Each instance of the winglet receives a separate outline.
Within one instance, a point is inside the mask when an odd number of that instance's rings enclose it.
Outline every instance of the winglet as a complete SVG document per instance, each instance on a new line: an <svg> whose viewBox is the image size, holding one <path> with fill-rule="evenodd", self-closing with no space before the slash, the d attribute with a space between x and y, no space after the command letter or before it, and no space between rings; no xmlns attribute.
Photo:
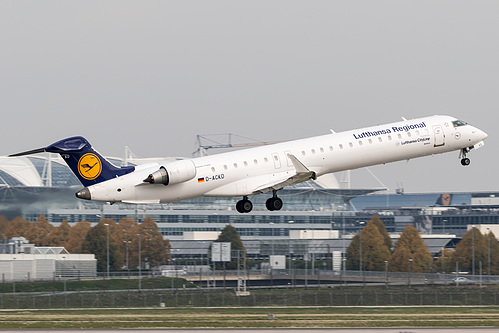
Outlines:
<svg viewBox="0 0 499 333"><path fill-rule="evenodd" d="M291 161L296 170L297 174L309 173L313 173L312 174L311 178L315 180L316 179L316 175L315 172L310 171L306 166L297 159L294 155L290 154L287 154L288 157Z"/></svg>

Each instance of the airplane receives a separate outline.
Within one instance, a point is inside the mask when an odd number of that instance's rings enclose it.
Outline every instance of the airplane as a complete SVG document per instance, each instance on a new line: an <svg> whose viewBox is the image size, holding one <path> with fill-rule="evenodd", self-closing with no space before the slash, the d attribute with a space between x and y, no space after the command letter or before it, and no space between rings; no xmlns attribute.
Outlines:
<svg viewBox="0 0 499 333"><path fill-rule="evenodd" d="M236 210L241 213L248 213L254 208L249 196L272 192L272 196L266 201L266 208L270 211L281 210L283 202L276 193L283 188L336 172L455 151L459 151L462 166L471 164L467 154L473 149L483 147L487 134L481 130L451 116L432 116L422 118L391 123L336 133L332 129L330 134L207 156L164 163L151 163L135 166L116 167L96 152L85 138L77 136L64 139L45 147L8 156L20 156L42 152L59 153L84 186L75 196L81 199L115 203L144 204L167 203L200 197L243 197L236 203Z"/></svg>

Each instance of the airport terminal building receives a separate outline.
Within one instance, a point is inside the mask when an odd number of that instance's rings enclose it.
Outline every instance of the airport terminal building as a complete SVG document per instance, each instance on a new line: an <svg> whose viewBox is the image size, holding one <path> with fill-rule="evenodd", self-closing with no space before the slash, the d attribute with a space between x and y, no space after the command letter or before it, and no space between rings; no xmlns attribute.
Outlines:
<svg viewBox="0 0 499 333"><path fill-rule="evenodd" d="M358 232L373 214L379 214L389 233L400 233L408 225L414 225L423 234L451 234L459 237L465 233L469 225L499 224L499 193L453 193L385 194L378 189L350 189L337 186L325 187L310 181L278 191L285 204L282 210L270 212L265 209L266 195L258 195L253 198L254 210L249 214L240 214L234 209L235 203L239 198L200 198L169 204L141 205L109 204L79 200L74 195L82 186L60 157L48 154L23 157L0 157L0 214L12 218L20 215L29 221L34 221L43 213L51 224L57 225L65 219L72 224L84 220L95 224L102 218L111 218L118 222L122 217L130 217L141 223L148 215L153 218L164 237L174 241L181 241L194 232L218 232L230 223L237 229L243 240L284 240L289 238L291 232L299 230L337 230L341 238ZM129 165L140 164L142 160L110 158L115 165Z"/></svg>

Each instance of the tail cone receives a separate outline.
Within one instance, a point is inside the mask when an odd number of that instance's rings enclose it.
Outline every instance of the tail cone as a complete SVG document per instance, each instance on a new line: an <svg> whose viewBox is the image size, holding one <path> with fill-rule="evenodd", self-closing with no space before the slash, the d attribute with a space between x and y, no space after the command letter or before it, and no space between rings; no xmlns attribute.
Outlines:
<svg viewBox="0 0 499 333"><path fill-rule="evenodd" d="M75 194L77 198L88 200L91 200L91 194L88 188L86 186L85 188L79 191Z"/></svg>

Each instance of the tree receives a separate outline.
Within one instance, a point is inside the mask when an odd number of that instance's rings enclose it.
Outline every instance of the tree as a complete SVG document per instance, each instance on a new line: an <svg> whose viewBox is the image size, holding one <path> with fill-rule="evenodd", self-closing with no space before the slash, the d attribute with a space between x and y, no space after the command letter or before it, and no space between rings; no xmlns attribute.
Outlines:
<svg viewBox="0 0 499 333"><path fill-rule="evenodd" d="M345 257L346 255L346 261L345 265L347 270L360 270L360 232L353 236L353 237L348 247L347 246Z"/></svg>
<svg viewBox="0 0 499 333"><path fill-rule="evenodd" d="M374 214L371 218L368 223L371 222L375 225L382 236L384 241L385 246L391 251L392 247L392 241L389 235L383 222L377 214Z"/></svg>
<svg viewBox="0 0 499 333"><path fill-rule="evenodd" d="M61 246L67 249L68 244L69 246L70 238L69 238L71 227L66 219L57 227L53 228L51 232L46 236L44 242L46 246Z"/></svg>
<svg viewBox="0 0 499 333"><path fill-rule="evenodd" d="M66 250L70 253L82 253L82 245L87 235L88 231L92 228L90 222L85 221L81 221L72 226L69 233L68 237L68 241L66 246Z"/></svg>
<svg viewBox="0 0 499 333"><path fill-rule="evenodd" d="M464 234L461 240L457 245L453 257L454 265L457 261L459 271L465 271L479 273L480 260L487 271L488 257L488 249L487 238L480 233L479 228L473 227ZM473 267L473 262L474 264L474 270Z"/></svg>
<svg viewBox="0 0 499 333"><path fill-rule="evenodd" d="M31 226L30 222L24 220L22 217L18 216L9 222L9 223L5 229L5 234L6 238L20 237L24 237L27 238Z"/></svg>
<svg viewBox="0 0 499 333"><path fill-rule="evenodd" d="M133 252L138 250L138 244L134 244L137 249L131 246L132 242L138 242L138 236L136 235L140 233L140 228L138 223L132 219L127 217L123 217L118 223L117 228L117 233L118 243L120 244L120 248L122 252L123 258L125 258L125 265L128 265L128 268L132 267L136 267L138 264L138 252ZM129 264L133 261L135 264L133 265ZM127 255L127 247L128 249L128 258ZM130 258L134 259L131 262Z"/></svg>
<svg viewBox="0 0 499 333"><path fill-rule="evenodd" d="M438 258L434 263L434 272L444 273L448 274L452 273L455 269L455 265L453 259L453 253L455 252L449 249L443 249L440 253Z"/></svg>
<svg viewBox="0 0 499 333"><path fill-rule="evenodd" d="M140 226L137 222L130 218L126 217L124 217L118 222L117 229L117 233L119 234L119 238L123 241L130 241L137 237L137 233L138 234L140 230Z"/></svg>
<svg viewBox="0 0 499 333"><path fill-rule="evenodd" d="M360 255L362 250L362 271L380 271L384 270L385 262L389 259L390 251L386 245L383 237L379 231L378 228L373 221L369 221L365 227L356 235L353 237L351 242L346 251L347 263L347 269L359 270L361 257Z"/></svg>
<svg viewBox="0 0 499 333"><path fill-rule="evenodd" d="M488 231L490 232L486 236L485 234L485 239L487 243L487 264L484 266L487 267L487 268L485 272L488 274L488 260L489 254L490 252L490 261L491 265L490 270L490 274L495 275L499 275L499 243L497 239L492 231Z"/></svg>
<svg viewBox="0 0 499 333"><path fill-rule="evenodd" d="M155 222L151 217L147 217L138 227L138 234L140 234L140 241L141 263L143 266L146 262L152 267L158 266L167 263L170 258L170 253L171 247L168 240L164 240L162 235L159 231ZM138 266L138 237L137 234L132 238L130 258L130 262Z"/></svg>
<svg viewBox="0 0 499 333"><path fill-rule="evenodd" d="M89 230L82 245L82 253L90 253L94 254L97 260L97 269L102 272L108 271L107 270L108 261L107 263L108 237L108 227L109 229L109 269L113 271L121 269L123 262L121 251L116 241L115 237L112 237L113 233L113 227L117 224L111 219L101 219L99 223ZM108 223L108 226L104 225Z"/></svg>
<svg viewBox="0 0 499 333"><path fill-rule="evenodd" d="M5 233L5 231L9 223L8 219L4 216L2 214L0 217L0 239L4 239L6 238Z"/></svg>
<svg viewBox="0 0 499 333"><path fill-rule="evenodd" d="M31 226L28 232L27 238L30 242L36 246L45 246L45 239L47 235L51 232L54 227L47 221L44 215L40 215L36 221L29 226Z"/></svg>
<svg viewBox="0 0 499 333"><path fill-rule="evenodd" d="M223 229L223 230L215 242L231 242L231 252L234 253L234 251L245 251L245 248L239 234L237 232L236 228L229 224ZM237 257L231 257L231 261L224 266L228 269L237 269L238 262ZM222 267L222 263L220 263L215 266L219 269ZM240 259L239 263L242 264L242 262Z"/></svg>
<svg viewBox="0 0 499 333"><path fill-rule="evenodd" d="M395 244L394 251L389 262L390 271L406 272L410 270L415 273L428 272L431 264L432 266L432 256L416 228L410 225L404 229L404 230L399 239Z"/></svg>

